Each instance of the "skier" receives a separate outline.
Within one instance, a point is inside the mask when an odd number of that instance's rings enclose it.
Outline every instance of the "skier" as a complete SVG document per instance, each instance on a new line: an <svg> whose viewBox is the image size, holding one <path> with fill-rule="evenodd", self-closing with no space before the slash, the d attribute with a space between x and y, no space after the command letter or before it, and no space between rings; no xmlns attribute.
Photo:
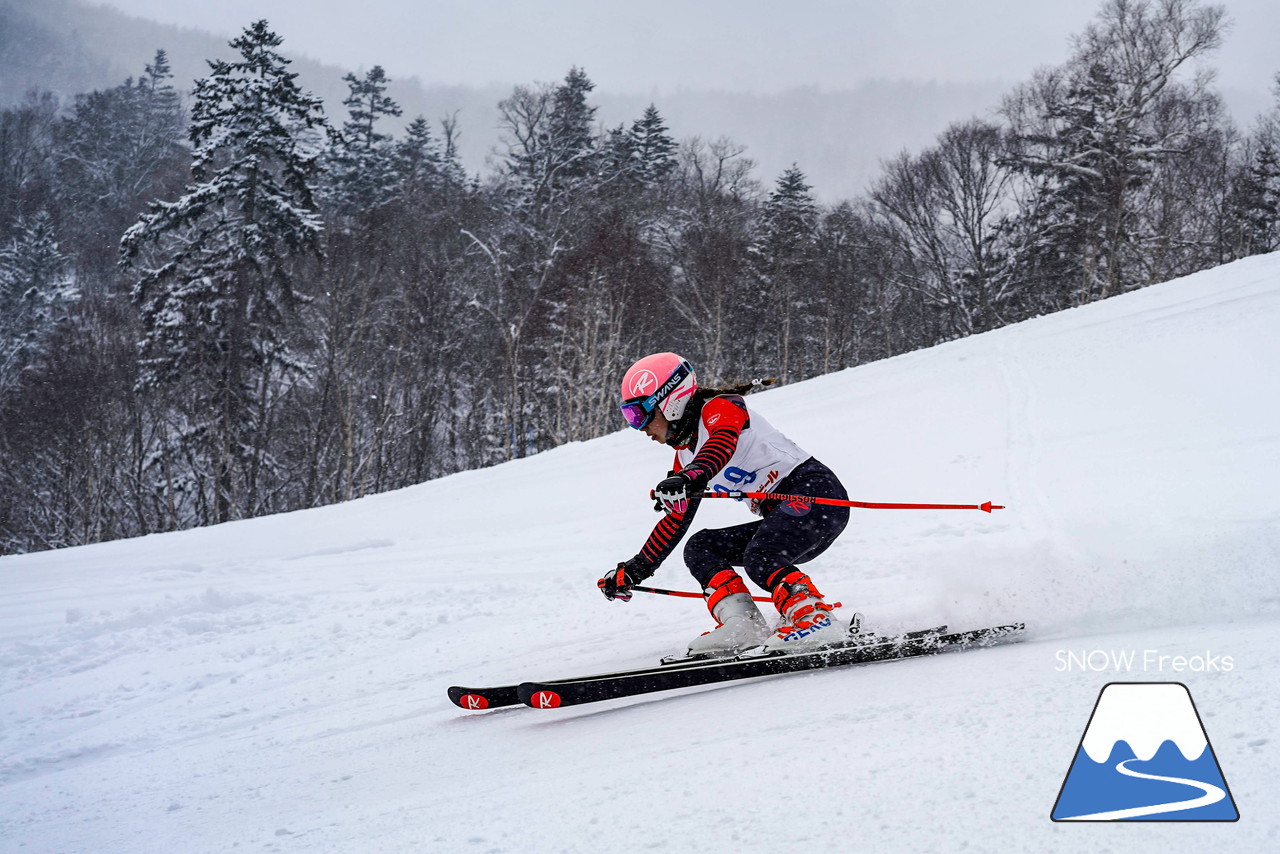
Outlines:
<svg viewBox="0 0 1280 854"><path fill-rule="evenodd" d="M705 491L742 491L848 499L837 475L782 434L748 406L742 395L755 383L724 389L700 389L691 363L674 353L657 353L637 361L624 375L620 389L622 414L630 426L676 449L675 468L654 488L655 508L665 512L640 551L597 582L607 599L631 600L631 587L649 579L687 533ZM840 603L827 603L809 576L796 567L822 554L847 526L849 508L777 499L751 500L748 508L762 519L729 528L705 529L691 536L683 551L684 562L700 586L716 627L689 643L689 656L724 656L762 645L766 652L821 646L844 639L848 626L830 614ZM742 566L750 579L769 594L783 621L772 631L734 567Z"/></svg>

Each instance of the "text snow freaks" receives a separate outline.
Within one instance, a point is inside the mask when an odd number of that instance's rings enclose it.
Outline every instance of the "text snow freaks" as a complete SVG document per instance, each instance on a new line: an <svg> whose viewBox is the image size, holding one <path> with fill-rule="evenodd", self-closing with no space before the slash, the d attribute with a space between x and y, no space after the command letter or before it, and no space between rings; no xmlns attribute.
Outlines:
<svg viewBox="0 0 1280 854"><path fill-rule="evenodd" d="M1055 671L1060 672L1108 672L1113 671L1130 672L1134 671L1179 673L1188 672L1228 672L1234 670L1235 663L1231 655L1216 655L1207 650L1203 654L1183 655L1164 654L1155 649L1131 650L1104 649L1097 648L1089 650L1058 650L1055 655Z"/></svg>

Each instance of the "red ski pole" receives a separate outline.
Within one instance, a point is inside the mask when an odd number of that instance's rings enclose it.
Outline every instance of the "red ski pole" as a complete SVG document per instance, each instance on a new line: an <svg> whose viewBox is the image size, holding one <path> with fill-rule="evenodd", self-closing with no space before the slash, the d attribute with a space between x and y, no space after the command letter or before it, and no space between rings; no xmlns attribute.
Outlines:
<svg viewBox="0 0 1280 854"><path fill-rule="evenodd" d="M994 510L1007 509L1001 505L995 505L990 501L974 505L918 503L884 503L844 500L828 498L769 493L731 491L727 492L703 492L701 498L741 498L777 500L783 502L813 503L867 509L948 509L981 510L989 513Z"/></svg>
<svg viewBox="0 0 1280 854"><path fill-rule="evenodd" d="M629 589L633 591L679 597L700 599L704 598L702 594L694 592L680 591L642 586L631 586ZM755 601L764 602L771 602L772 598L763 596L751 596Z"/></svg>

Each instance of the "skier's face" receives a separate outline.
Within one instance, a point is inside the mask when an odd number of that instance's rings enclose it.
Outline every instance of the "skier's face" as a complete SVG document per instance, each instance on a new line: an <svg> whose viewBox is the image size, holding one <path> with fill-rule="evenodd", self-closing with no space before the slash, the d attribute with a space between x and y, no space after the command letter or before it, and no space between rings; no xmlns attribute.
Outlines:
<svg viewBox="0 0 1280 854"><path fill-rule="evenodd" d="M654 442L665 443L668 437L670 429L670 423L664 416L661 411L657 411L648 425L643 430Z"/></svg>

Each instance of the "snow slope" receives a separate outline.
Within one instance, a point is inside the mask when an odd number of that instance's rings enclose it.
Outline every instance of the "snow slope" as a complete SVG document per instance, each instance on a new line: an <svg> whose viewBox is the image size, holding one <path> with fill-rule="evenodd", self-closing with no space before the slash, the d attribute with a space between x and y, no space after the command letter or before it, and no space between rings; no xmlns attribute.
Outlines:
<svg viewBox="0 0 1280 854"><path fill-rule="evenodd" d="M1280 254L1257 257L1078 309L755 396L753 405L841 475L855 499L1009 505L999 513L858 511L843 538L810 568L820 586L885 629L947 621L957 629L1020 618L1031 626L1028 642L999 649L714 687L547 712L518 708L469 715L448 704L444 689L651 663L709 625L699 602L639 595L629 604L606 602L594 588L600 572L634 553L655 518L644 495L667 468L667 453L629 431L339 506L84 548L0 559L0 850L25 852L726 851L860 850L909 851L1279 850L1277 721L1280 717ZM1191 691L1242 818L1235 824L1054 825L1048 817L1102 685L1129 680L1185 682ZM745 510L723 501L703 507L702 525L746 522ZM690 578L673 559L652 583L692 589Z"/></svg>

